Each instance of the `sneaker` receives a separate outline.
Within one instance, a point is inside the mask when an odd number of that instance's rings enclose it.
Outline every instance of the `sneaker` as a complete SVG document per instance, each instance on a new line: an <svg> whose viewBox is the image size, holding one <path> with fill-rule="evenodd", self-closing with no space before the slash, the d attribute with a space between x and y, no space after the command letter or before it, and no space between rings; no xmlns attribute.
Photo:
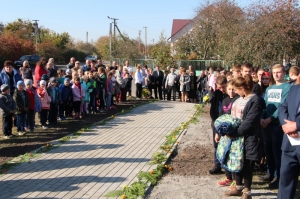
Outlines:
<svg viewBox="0 0 300 199"><path fill-rule="evenodd" d="M236 187L234 189L228 190L225 192L224 193L225 196L242 196L243 192L242 194L242 188L241 190L237 190Z"/></svg>
<svg viewBox="0 0 300 199"><path fill-rule="evenodd" d="M118 108L116 106L111 106L110 108L114 109Z"/></svg>
<svg viewBox="0 0 300 199"><path fill-rule="evenodd" d="M101 108L100 113L104 113L106 111L102 109Z"/></svg>
<svg viewBox="0 0 300 199"><path fill-rule="evenodd" d="M10 139L12 137L8 135L6 135L5 134L4 139Z"/></svg>
<svg viewBox="0 0 300 199"><path fill-rule="evenodd" d="M226 178L222 178L222 180L216 183L220 186L230 186L233 181L233 180L228 179Z"/></svg>
<svg viewBox="0 0 300 199"><path fill-rule="evenodd" d="M20 132L22 131L18 132L19 137L20 136L22 136L26 133L24 132Z"/></svg>
<svg viewBox="0 0 300 199"><path fill-rule="evenodd" d="M271 189L278 189L279 185L279 179L277 178L275 178L270 182L269 187Z"/></svg>
<svg viewBox="0 0 300 199"><path fill-rule="evenodd" d="M236 185L236 182L233 180L230 185L229 188L230 189L234 189Z"/></svg>
<svg viewBox="0 0 300 199"><path fill-rule="evenodd" d="M244 188L242 192L242 196L241 199L252 199L251 193L249 189L248 188Z"/></svg>
<svg viewBox="0 0 300 199"><path fill-rule="evenodd" d="M268 174L267 175L261 176L259 178L260 181L267 182L271 182L273 179L273 177Z"/></svg>
<svg viewBox="0 0 300 199"><path fill-rule="evenodd" d="M66 117L60 117L61 122L62 121L66 120Z"/></svg>
<svg viewBox="0 0 300 199"><path fill-rule="evenodd" d="M29 132L30 132L30 130L27 126L26 128L25 126L24 131Z"/></svg>
<svg viewBox="0 0 300 199"><path fill-rule="evenodd" d="M111 108L107 108L104 110L108 111L113 110Z"/></svg>
<svg viewBox="0 0 300 199"><path fill-rule="evenodd" d="M47 129L49 127L43 126L42 125L42 129Z"/></svg>
<svg viewBox="0 0 300 199"><path fill-rule="evenodd" d="M211 175L220 174L221 172L221 168L219 167L214 167L213 169L209 170L209 172Z"/></svg>

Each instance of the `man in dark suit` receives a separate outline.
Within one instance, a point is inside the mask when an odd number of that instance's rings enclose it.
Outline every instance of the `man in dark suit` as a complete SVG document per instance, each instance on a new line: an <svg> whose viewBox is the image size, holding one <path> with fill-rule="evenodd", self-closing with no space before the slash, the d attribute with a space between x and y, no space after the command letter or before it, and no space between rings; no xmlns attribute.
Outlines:
<svg viewBox="0 0 300 199"><path fill-rule="evenodd" d="M289 93L284 102L279 106L278 110L279 114L278 117L282 126L283 132L284 130L284 135L281 150L282 148L282 153L280 174L279 189L277 199L292 199L294 198L300 170L300 141L296 141L296 144L292 145L290 139L296 140L300 138L300 85L296 85L290 88Z"/></svg>
<svg viewBox="0 0 300 199"><path fill-rule="evenodd" d="M159 99L157 97L157 89L159 94L159 98L160 100L164 99L162 97L162 86L164 75L164 74L161 70L160 72L160 67L158 66L156 66L156 71L153 72L153 76L155 77L156 81L154 89L155 97L155 99Z"/></svg>

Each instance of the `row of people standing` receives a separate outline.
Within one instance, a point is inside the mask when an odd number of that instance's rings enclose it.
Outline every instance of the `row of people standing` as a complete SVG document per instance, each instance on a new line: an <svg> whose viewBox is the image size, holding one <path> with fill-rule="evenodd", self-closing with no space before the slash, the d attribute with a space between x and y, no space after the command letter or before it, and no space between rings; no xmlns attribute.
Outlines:
<svg viewBox="0 0 300 199"><path fill-rule="evenodd" d="M211 105L210 111L213 122L222 114L230 114L243 120L235 132L228 137L232 138L230 139L244 137L244 160L241 172L232 172L226 170L226 178L217 183L221 186L227 186L234 182L236 183L224 194L227 196L241 196L248 199L251 198L252 172L255 162L259 163L263 163L266 157L267 175L258 178L265 182L269 182L269 188L279 188L278 198L294 198L297 180L293 177L299 173L289 173L290 163L296 161L286 154L292 147L287 137L297 137L295 130L290 130L292 122L292 118L287 115L288 107L287 101L293 100L288 97L291 86L295 84L295 81L299 74L299 68L296 66L290 69L289 74L292 80L290 83L285 82L285 69L282 65L277 64L272 67L271 74L262 69L253 75L253 68L251 64L235 65L229 76L225 75L220 75L214 79L214 85L209 85L212 92ZM218 142L222 139L214 127L213 123L212 124L215 151L219 147ZM220 172L222 163L215 157L214 168L209 171L212 175ZM257 77L257 82L253 81ZM210 73L209 77L214 76ZM284 152L281 151L281 145ZM225 83L230 79L227 84Z"/></svg>

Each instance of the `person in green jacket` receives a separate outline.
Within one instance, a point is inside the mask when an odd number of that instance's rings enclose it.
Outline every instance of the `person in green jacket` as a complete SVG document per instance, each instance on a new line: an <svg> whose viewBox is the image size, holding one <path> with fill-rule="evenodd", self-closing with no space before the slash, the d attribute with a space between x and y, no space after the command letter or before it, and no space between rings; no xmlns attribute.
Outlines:
<svg viewBox="0 0 300 199"><path fill-rule="evenodd" d="M269 187L274 189L278 188L280 175L281 159L281 147L284 133L278 119L278 108L284 101L290 89L291 85L285 82L284 79L286 73L284 68L281 64L277 64L272 67L272 74L275 84L267 88L266 93L264 99L266 103L266 108L263 112L261 121L260 123L263 129L262 133L262 137L264 145L264 150L266 155L267 165L267 175L261 177L260 180L267 182L270 182Z"/></svg>

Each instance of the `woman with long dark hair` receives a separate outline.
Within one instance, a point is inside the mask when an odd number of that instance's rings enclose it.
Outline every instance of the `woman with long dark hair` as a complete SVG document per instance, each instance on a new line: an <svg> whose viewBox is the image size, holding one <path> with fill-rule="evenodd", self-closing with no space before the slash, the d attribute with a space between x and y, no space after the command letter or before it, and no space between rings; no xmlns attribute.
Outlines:
<svg viewBox="0 0 300 199"><path fill-rule="evenodd" d="M262 112L265 106L265 103L263 99L252 91L253 85L253 81L251 75L246 75L243 77L238 77L233 80L232 84L236 93L241 97L234 101L231 111L231 115L237 118L242 119L241 123L234 133L229 137L233 139L237 137L244 137L244 157L239 157L244 159L242 171L235 173L236 186L232 189L229 190L224 193L227 196L242 196L242 199L247 199L251 198L251 189L254 163L260 160L258 139L259 135L259 124ZM242 182L244 178L244 187Z"/></svg>

